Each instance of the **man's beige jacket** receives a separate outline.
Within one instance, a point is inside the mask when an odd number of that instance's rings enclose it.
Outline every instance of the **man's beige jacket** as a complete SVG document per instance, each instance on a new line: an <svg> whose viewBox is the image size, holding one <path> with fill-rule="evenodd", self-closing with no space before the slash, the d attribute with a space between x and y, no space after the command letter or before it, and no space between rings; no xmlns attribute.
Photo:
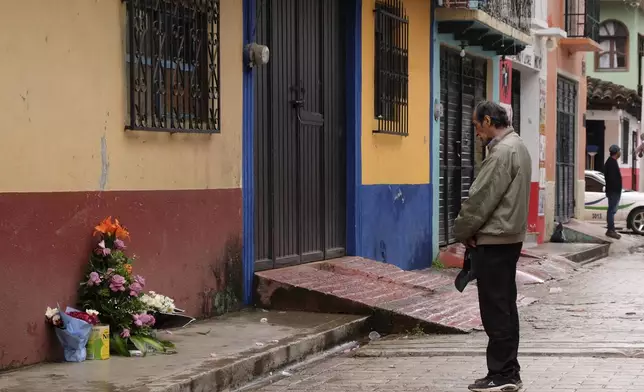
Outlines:
<svg viewBox="0 0 644 392"><path fill-rule="evenodd" d="M523 242L526 234L531 181L531 157L520 136L510 128L503 132L488 144L488 153L482 164L479 172L469 191L469 198L463 202L460 212L454 224L454 236L461 243L471 238L475 238L477 245L508 244Z"/></svg>

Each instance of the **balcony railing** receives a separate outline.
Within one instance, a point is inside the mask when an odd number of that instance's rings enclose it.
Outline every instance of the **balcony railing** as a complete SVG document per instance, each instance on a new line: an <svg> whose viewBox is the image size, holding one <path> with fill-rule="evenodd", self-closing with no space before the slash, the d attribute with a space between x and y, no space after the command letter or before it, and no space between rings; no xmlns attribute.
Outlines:
<svg viewBox="0 0 644 392"><path fill-rule="evenodd" d="M569 38L589 38L598 42L599 35L600 13L600 0L566 0L565 9L565 27Z"/></svg>
<svg viewBox="0 0 644 392"><path fill-rule="evenodd" d="M531 23L533 8L533 0L443 0L443 7L448 8L460 8L481 10L494 18L499 20L517 29L526 33L530 32ZM545 1L543 0L535 0L538 1Z"/></svg>

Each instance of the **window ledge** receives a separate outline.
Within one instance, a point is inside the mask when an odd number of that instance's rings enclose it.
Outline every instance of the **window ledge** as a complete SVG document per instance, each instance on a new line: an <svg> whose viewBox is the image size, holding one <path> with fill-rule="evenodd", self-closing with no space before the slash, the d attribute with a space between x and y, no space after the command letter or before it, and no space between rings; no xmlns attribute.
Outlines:
<svg viewBox="0 0 644 392"><path fill-rule="evenodd" d="M127 131L142 131L153 132L170 133L199 134L205 134L209 135L222 133L220 130L211 130L197 129L181 128L183 129L175 128L168 128L152 127L126 126L125 129Z"/></svg>
<svg viewBox="0 0 644 392"><path fill-rule="evenodd" d="M627 72L630 70L627 68L595 68L595 72Z"/></svg>
<svg viewBox="0 0 644 392"><path fill-rule="evenodd" d="M560 40L559 45L563 48L567 49L570 53L583 52L599 52L601 49L600 45L592 39L587 37L575 37L573 38L565 38Z"/></svg>

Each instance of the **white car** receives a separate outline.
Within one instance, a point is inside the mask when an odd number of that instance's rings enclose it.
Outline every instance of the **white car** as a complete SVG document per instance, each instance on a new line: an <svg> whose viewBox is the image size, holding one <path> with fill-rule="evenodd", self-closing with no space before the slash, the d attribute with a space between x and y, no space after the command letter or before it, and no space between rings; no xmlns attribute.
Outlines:
<svg viewBox="0 0 644 392"><path fill-rule="evenodd" d="M603 173L596 171L585 170L585 199L584 220L596 223L601 223L606 224L606 214L608 207L608 201L605 192L605 178ZM644 193L625 190L622 193L615 219L616 224L621 223L638 234L644 234Z"/></svg>

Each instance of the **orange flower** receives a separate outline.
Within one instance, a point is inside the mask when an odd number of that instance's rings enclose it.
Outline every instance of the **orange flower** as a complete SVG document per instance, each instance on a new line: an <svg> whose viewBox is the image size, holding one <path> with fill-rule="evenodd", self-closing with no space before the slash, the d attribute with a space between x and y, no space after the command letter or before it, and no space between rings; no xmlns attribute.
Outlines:
<svg viewBox="0 0 644 392"><path fill-rule="evenodd" d="M116 220L115 218L115 226L114 224L115 229L114 231L117 238L121 239L121 240L130 238L129 237L129 233L124 227L120 225L120 223L117 218Z"/></svg>
<svg viewBox="0 0 644 392"><path fill-rule="evenodd" d="M124 267L128 274L130 275L132 274L132 270L133 268L131 264L125 264Z"/></svg>
<svg viewBox="0 0 644 392"><path fill-rule="evenodd" d="M96 235L100 233L103 234L109 234L113 233L116 229L115 225L112 223L112 219L111 216L106 218L99 224L99 225L95 227L94 235Z"/></svg>

